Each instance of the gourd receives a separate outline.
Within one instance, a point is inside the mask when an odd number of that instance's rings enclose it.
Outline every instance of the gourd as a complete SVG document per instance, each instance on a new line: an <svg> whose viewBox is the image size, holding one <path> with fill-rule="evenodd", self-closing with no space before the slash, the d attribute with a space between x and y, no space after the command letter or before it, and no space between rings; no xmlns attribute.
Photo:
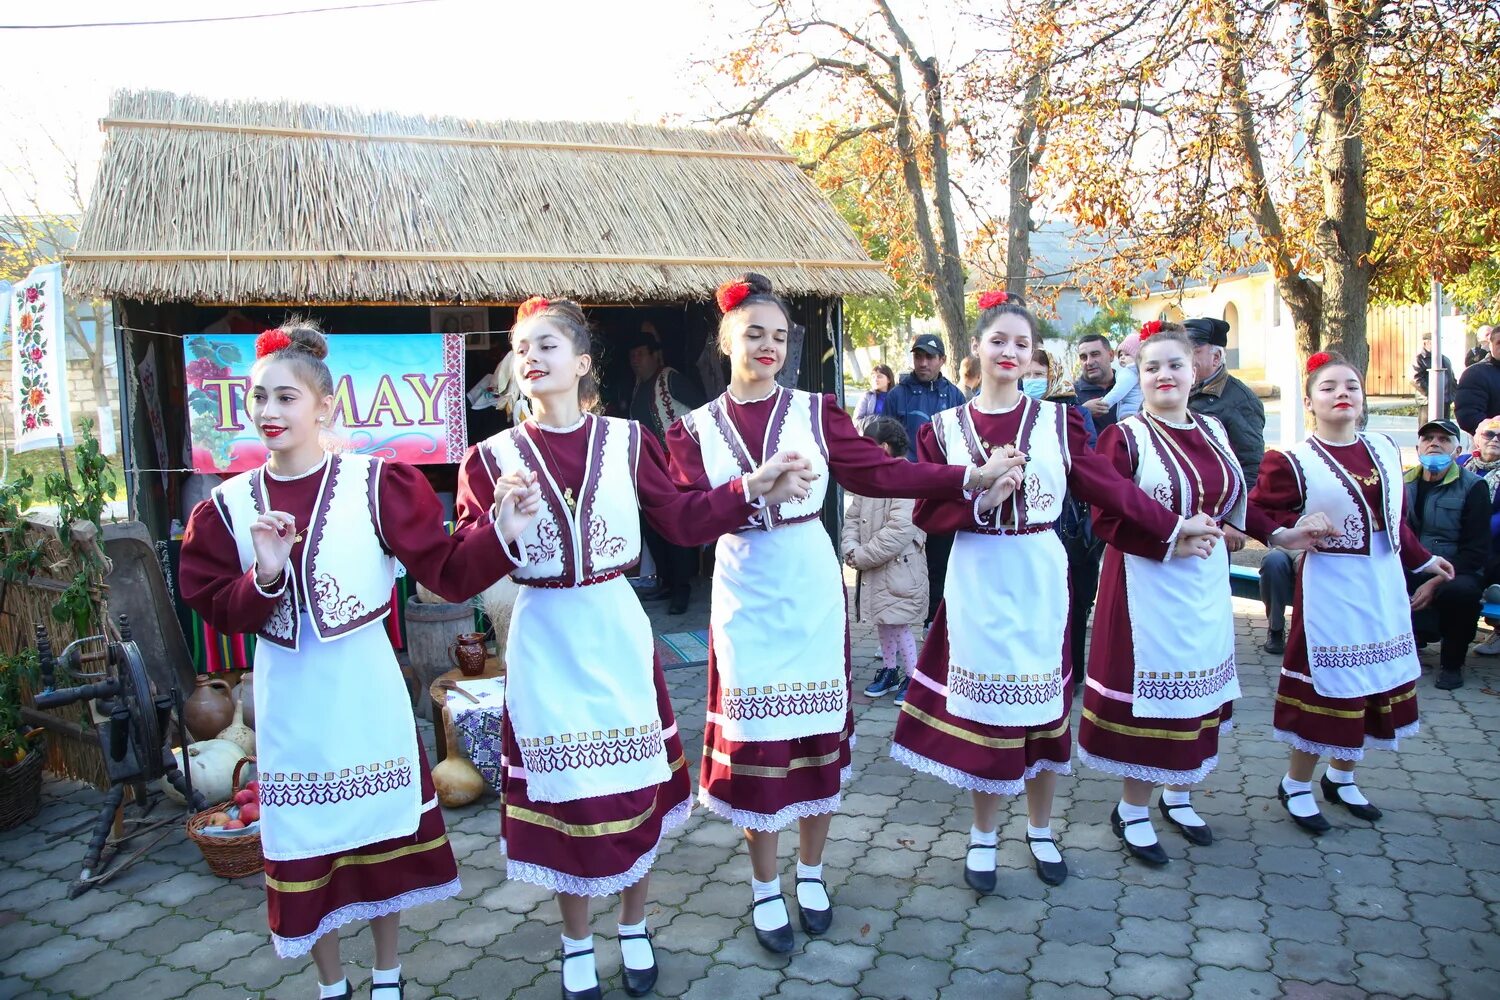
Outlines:
<svg viewBox="0 0 1500 1000"><path fill-rule="evenodd" d="M225 739L214 739L194 743L187 748L188 764L191 768L191 781L194 791L201 793L210 805L227 801L233 796L232 780L235 765L247 755L238 743ZM174 801L185 804L185 798L163 778L158 786ZM179 768L184 766L182 748L174 748L173 754ZM242 780L249 780L252 775L242 774ZM252 766L247 766L246 771L253 770Z"/></svg>
<svg viewBox="0 0 1500 1000"><path fill-rule="evenodd" d="M471 762L459 755L450 755L433 768L431 774L438 800L443 807L453 808L470 804L482 795L486 786L483 776Z"/></svg>

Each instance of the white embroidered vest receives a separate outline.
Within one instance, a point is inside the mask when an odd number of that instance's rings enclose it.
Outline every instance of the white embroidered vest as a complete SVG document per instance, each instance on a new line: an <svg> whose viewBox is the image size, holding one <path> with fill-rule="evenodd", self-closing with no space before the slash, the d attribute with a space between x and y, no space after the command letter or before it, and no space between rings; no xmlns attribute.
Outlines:
<svg viewBox="0 0 1500 1000"><path fill-rule="evenodd" d="M1061 516L1071 458L1067 445L1067 415L1065 406L1049 401L1039 401L1023 396L1018 406L1023 408L1015 446L1028 456L1023 485L1015 500L1015 521L1002 525L995 522L1002 505L984 516L989 531L1048 527ZM941 411L932 417L933 428L949 465L984 465L990 454L990 445L1003 445L1011 442L984 442L976 431L971 404ZM972 529L985 533L985 528Z"/></svg>
<svg viewBox="0 0 1500 1000"><path fill-rule="evenodd" d="M495 434L479 447L492 483L502 476L526 468L542 483L543 503L541 513L517 541L526 551L528 563L510 574L519 583L535 585L580 586L625 571L639 561L641 542L639 505L635 483L641 428L631 420L586 415L588 457L580 496L576 497L576 515L568 506L560 488L524 425Z"/></svg>
<svg viewBox="0 0 1500 1000"><path fill-rule="evenodd" d="M378 527L381 460L363 454L330 455L322 472L312 523L306 526L301 559L287 568L291 579L271 616L259 632L259 638L291 650L299 649L301 614L308 613L318 640L326 641L346 635L384 618L388 614L398 563L385 548ZM256 562L249 525L269 509L264 466L233 477L213 490L212 499L235 539L241 566L248 571Z"/></svg>
<svg viewBox="0 0 1500 1000"><path fill-rule="evenodd" d="M821 516L828 483L828 454L821 419L822 396L793 389L777 388L761 455L765 460L782 451L794 451L809 460L817 477L806 498L772 505L763 514L766 528L816 519ZM754 471L758 463L753 460L752 453L740 436L728 413L729 400L725 394L696 409L685 418L700 447L704 468L710 483L716 487Z"/></svg>
<svg viewBox="0 0 1500 1000"><path fill-rule="evenodd" d="M1153 425L1150 418L1143 412L1118 422L1119 426L1130 436L1137 459L1136 484L1166 509L1184 518L1193 517L1208 500L1192 494L1188 472L1164 440L1164 432ZM1205 511L1215 518L1242 528L1244 524L1246 493L1242 470L1235 456L1222 423L1211 415L1193 414L1209 443L1219 455L1229 477L1229 490L1221 509Z"/></svg>
<svg viewBox="0 0 1500 1000"><path fill-rule="evenodd" d="M1370 555L1372 512L1359 485L1316 437L1310 437L1287 452L1302 489L1305 513L1321 512L1327 515L1338 534L1324 539L1318 544L1318 551L1327 554ZM1403 496L1402 468L1399 450L1392 440L1384 434L1359 433L1359 438L1369 450L1381 477L1382 517L1393 551L1399 552L1401 508Z"/></svg>

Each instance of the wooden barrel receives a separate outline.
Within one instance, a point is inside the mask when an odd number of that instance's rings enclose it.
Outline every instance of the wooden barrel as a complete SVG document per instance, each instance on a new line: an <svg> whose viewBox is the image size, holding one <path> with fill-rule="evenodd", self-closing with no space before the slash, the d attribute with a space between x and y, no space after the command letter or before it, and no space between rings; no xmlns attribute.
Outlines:
<svg viewBox="0 0 1500 1000"><path fill-rule="evenodd" d="M431 718L433 706L427 693L433 680L454 667L449 657L449 646L460 634L473 631L474 613L470 604L434 603L421 603L414 597L408 599L406 606L406 649L420 694L419 710Z"/></svg>

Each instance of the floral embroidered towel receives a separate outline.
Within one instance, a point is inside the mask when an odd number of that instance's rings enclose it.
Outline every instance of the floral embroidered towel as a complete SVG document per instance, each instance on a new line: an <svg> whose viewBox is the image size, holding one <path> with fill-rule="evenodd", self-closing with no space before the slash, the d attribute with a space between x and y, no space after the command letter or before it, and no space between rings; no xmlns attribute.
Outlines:
<svg viewBox="0 0 1500 1000"><path fill-rule="evenodd" d="M15 451L19 453L40 448L54 447L60 433L66 446L74 444L66 394L64 311L62 291L63 270L60 262L36 267L14 290L11 300L11 316L13 379L12 399L15 424Z"/></svg>

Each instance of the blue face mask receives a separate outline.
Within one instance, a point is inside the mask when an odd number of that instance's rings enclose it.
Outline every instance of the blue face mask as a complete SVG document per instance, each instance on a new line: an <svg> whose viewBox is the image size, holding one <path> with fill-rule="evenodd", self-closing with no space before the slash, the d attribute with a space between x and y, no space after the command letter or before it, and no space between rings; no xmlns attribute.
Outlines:
<svg viewBox="0 0 1500 1000"><path fill-rule="evenodd" d="M1425 471L1432 474L1440 474L1446 471L1453 462L1452 456L1445 453L1429 454L1419 456L1419 462Z"/></svg>
<svg viewBox="0 0 1500 1000"><path fill-rule="evenodd" d="M1044 377L1029 377L1020 379L1020 389L1026 395L1036 399L1042 399L1047 389L1048 380Z"/></svg>

